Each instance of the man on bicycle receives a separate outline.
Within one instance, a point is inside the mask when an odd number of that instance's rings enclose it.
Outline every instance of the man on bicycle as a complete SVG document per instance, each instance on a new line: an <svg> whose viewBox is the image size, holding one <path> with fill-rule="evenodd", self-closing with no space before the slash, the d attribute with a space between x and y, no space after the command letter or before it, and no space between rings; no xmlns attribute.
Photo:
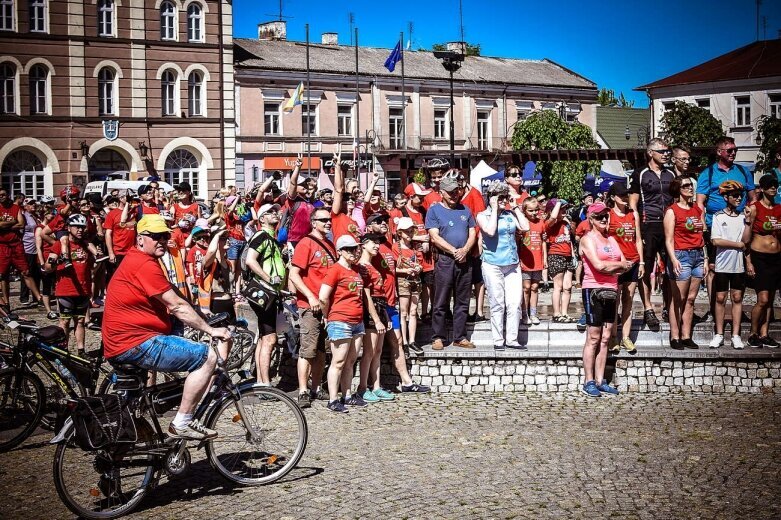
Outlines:
<svg viewBox="0 0 781 520"><path fill-rule="evenodd" d="M130 249L109 283L102 326L105 356L113 364L131 364L145 369L166 372L188 371L180 407L168 430L172 437L200 440L216 437L217 431L206 428L193 418L193 414L213 375L217 359L215 352L206 345L171 335L170 313L186 325L221 340L220 355L227 359L228 344L224 342L231 337L227 328L211 328L171 284L157 261L164 255L171 232L161 215L150 214L139 220L136 230L135 248Z"/></svg>

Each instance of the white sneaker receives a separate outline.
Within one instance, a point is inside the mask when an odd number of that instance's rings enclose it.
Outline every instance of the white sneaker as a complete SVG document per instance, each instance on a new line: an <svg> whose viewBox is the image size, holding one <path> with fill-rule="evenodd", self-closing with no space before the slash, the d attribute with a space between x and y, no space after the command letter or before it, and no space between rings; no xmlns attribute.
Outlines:
<svg viewBox="0 0 781 520"><path fill-rule="evenodd" d="M721 334L714 334L713 338L712 339L709 344L710 349L711 348L717 348L721 347L724 343L724 336Z"/></svg>
<svg viewBox="0 0 781 520"><path fill-rule="evenodd" d="M532 324L535 325L539 325L540 323L540 321L537 315L532 315L530 319Z"/></svg>
<svg viewBox="0 0 781 520"><path fill-rule="evenodd" d="M198 441L211 439L217 437L217 431L205 427L197 420L193 420L183 427L176 427L172 422L169 426L168 433L170 437L191 440L198 440Z"/></svg>
<svg viewBox="0 0 781 520"><path fill-rule="evenodd" d="M740 336L732 336L731 341L733 349L737 349L741 350L744 349L744 344Z"/></svg>

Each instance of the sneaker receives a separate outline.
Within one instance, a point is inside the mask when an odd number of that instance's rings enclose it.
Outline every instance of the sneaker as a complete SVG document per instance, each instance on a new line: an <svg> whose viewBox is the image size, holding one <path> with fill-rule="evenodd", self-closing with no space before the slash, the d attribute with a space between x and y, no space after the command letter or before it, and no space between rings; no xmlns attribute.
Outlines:
<svg viewBox="0 0 781 520"><path fill-rule="evenodd" d="M675 350L682 350L685 348L684 346L679 339L670 339L670 347Z"/></svg>
<svg viewBox="0 0 781 520"><path fill-rule="evenodd" d="M714 334L713 338L712 339L709 344L709 348L711 348L715 349L720 347L724 345L724 336L721 334Z"/></svg>
<svg viewBox="0 0 781 520"><path fill-rule="evenodd" d="M305 409L311 407L311 398L308 392L301 392L298 396L297 403L300 409Z"/></svg>
<svg viewBox="0 0 781 520"><path fill-rule="evenodd" d="M580 392L590 397L601 397L601 393L596 384L594 380L592 380L587 382L583 385Z"/></svg>
<svg viewBox="0 0 781 520"><path fill-rule="evenodd" d="M662 312L662 320L665 322L669 322L669 313L668 309L663 309Z"/></svg>
<svg viewBox="0 0 781 520"><path fill-rule="evenodd" d="M577 322L577 328L580 330L584 330L587 326L587 322L586 315L587 314L583 313ZM570 318L568 316L564 316L568 319L567 320L566 322L571 322Z"/></svg>
<svg viewBox="0 0 781 520"><path fill-rule="evenodd" d="M216 431L205 427L197 420L193 420L183 427L176 427L172 422L169 426L168 433L170 437L184 439L201 441L215 438L218 435Z"/></svg>
<svg viewBox="0 0 781 520"><path fill-rule="evenodd" d="M351 394L350 397L344 399L344 404L348 406L361 407L365 407L369 404L360 396L356 394Z"/></svg>
<svg viewBox="0 0 781 520"><path fill-rule="evenodd" d="M685 348L690 349L697 349L699 348L698 344L694 342L691 338L686 338L688 339L682 339L680 342Z"/></svg>
<svg viewBox="0 0 781 520"><path fill-rule="evenodd" d="M704 315L700 317L695 315L693 320L695 324L700 323L711 323L715 320L709 310Z"/></svg>
<svg viewBox="0 0 781 520"><path fill-rule="evenodd" d="M422 347L418 345L414 342L411 343L407 345L409 350L417 355L423 355L424 351Z"/></svg>
<svg viewBox="0 0 781 520"><path fill-rule="evenodd" d="M506 348L517 350L525 351L529 349L526 346L522 345L515 343L517 344L506 344Z"/></svg>
<svg viewBox="0 0 781 520"><path fill-rule="evenodd" d="M394 395L386 390L381 388L373 391L373 395L381 401L390 401L395 399L395 395Z"/></svg>
<svg viewBox="0 0 781 520"><path fill-rule="evenodd" d="M435 350L443 350L445 347L444 343L442 339L436 338L432 343L432 349Z"/></svg>
<svg viewBox="0 0 781 520"><path fill-rule="evenodd" d="M530 317L529 316L525 316L523 319L523 324L527 326L531 325L532 323L532 321Z"/></svg>
<svg viewBox="0 0 781 520"><path fill-rule="evenodd" d="M609 385L607 381L603 379L600 385L597 385L597 389L602 393L610 395L618 395L619 393L618 389L614 387Z"/></svg>
<svg viewBox="0 0 781 520"><path fill-rule="evenodd" d="M463 348L468 349L474 349L475 347L474 343L473 343L465 338L457 342L453 342L451 346Z"/></svg>
<svg viewBox="0 0 781 520"><path fill-rule="evenodd" d="M744 345L742 340L740 336L732 336L731 341L733 349L737 349L740 350L744 349Z"/></svg>
<svg viewBox="0 0 781 520"><path fill-rule="evenodd" d="M781 344L769 336L765 336L760 338L760 340L765 348L779 348Z"/></svg>
<svg viewBox="0 0 781 520"><path fill-rule="evenodd" d="M628 337L626 337L622 339L622 345L626 350L629 353L633 353L637 351L636 346L633 341Z"/></svg>
<svg viewBox="0 0 781 520"><path fill-rule="evenodd" d="M760 337L756 334L753 334L749 337L748 342L748 346L751 348L762 348L763 344L763 343Z"/></svg>
<svg viewBox="0 0 781 520"><path fill-rule="evenodd" d="M408 385L401 385L401 393L428 393L431 391L430 387L415 383Z"/></svg>
<svg viewBox="0 0 781 520"><path fill-rule="evenodd" d="M315 391L310 390L310 401L318 400L323 401L328 401L328 396L326 392L325 392L323 388L320 387Z"/></svg>
<svg viewBox="0 0 781 520"><path fill-rule="evenodd" d="M330 411L340 413L347 413L349 412L345 405L341 401L337 399L338 400L330 401L327 405L327 409Z"/></svg>
<svg viewBox="0 0 781 520"><path fill-rule="evenodd" d="M646 325L650 328L654 329L659 327L660 323L653 309L649 309L644 312L644 321Z"/></svg>
<svg viewBox="0 0 781 520"><path fill-rule="evenodd" d="M494 345L494 347L493 347L495 351L504 351L506 348L507 347L503 344L499 344L501 345Z"/></svg>
<svg viewBox="0 0 781 520"><path fill-rule="evenodd" d="M540 321L537 315L532 315L530 319L532 324L535 325L539 325L540 323Z"/></svg>
<svg viewBox="0 0 781 520"><path fill-rule="evenodd" d="M367 389L361 395L362 399L368 403L372 403L381 401L380 400L380 398L371 390Z"/></svg>
<svg viewBox="0 0 781 520"><path fill-rule="evenodd" d="M59 314L56 312L52 311L47 314L47 319L54 321L59 319Z"/></svg>

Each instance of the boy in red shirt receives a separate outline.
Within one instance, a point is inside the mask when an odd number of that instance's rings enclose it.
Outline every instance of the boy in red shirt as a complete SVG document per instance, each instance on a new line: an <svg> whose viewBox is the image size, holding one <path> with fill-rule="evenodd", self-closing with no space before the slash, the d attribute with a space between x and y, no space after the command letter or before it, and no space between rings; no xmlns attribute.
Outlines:
<svg viewBox="0 0 781 520"><path fill-rule="evenodd" d="M546 240L545 223L539 216L539 203L535 197L526 197L522 204L523 211L529 222L529 231L524 232L520 244L519 253L522 270L524 297L524 322L528 325L538 325L540 321L537 315L537 307L539 292L539 285L542 280L543 267L547 264L547 256L544 241Z"/></svg>

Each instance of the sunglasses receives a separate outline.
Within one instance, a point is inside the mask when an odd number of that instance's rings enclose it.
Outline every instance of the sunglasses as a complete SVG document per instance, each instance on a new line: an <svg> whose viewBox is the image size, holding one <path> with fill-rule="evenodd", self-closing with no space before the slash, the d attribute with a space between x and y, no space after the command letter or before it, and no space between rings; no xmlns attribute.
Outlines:
<svg viewBox="0 0 781 520"><path fill-rule="evenodd" d="M601 214L593 215L591 218L597 221L604 222L608 220L609 216L609 215L605 213L606 214Z"/></svg>
<svg viewBox="0 0 781 520"><path fill-rule="evenodd" d="M666 155L672 153L671 149L667 148L669 149L663 149L651 150L654 152L658 153L662 155Z"/></svg>
<svg viewBox="0 0 781 520"><path fill-rule="evenodd" d="M726 152L728 155L735 154L737 153L738 149L737 147L733 148L726 148L721 150L722 152Z"/></svg>
<svg viewBox="0 0 781 520"><path fill-rule="evenodd" d="M683 183L680 185L681 189L686 188L693 188L693 184L691 183Z"/></svg>
<svg viewBox="0 0 781 520"><path fill-rule="evenodd" d="M521 176L520 172L510 172L506 174L506 177L511 178L516 178Z"/></svg>
<svg viewBox="0 0 781 520"><path fill-rule="evenodd" d="M324 223L329 223L331 222L331 218L316 218L312 220L314 221Z"/></svg>
<svg viewBox="0 0 781 520"><path fill-rule="evenodd" d="M738 199L742 199L743 197L743 193L741 192L729 192L731 193L727 193L726 196L729 197Z"/></svg>
<svg viewBox="0 0 781 520"><path fill-rule="evenodd" d="M170 232L152 232L148 233L142 233L142 235L150 238L154 241L169 240L171 236Z"/></svg>
<svg viewBox="0 0 781 520"><path fill-rule="evenodd" d="M357 247L345 247L341 249L341 250L350 254L356 254L357 252L360 248L360 246L355 246Z"/></svg>

